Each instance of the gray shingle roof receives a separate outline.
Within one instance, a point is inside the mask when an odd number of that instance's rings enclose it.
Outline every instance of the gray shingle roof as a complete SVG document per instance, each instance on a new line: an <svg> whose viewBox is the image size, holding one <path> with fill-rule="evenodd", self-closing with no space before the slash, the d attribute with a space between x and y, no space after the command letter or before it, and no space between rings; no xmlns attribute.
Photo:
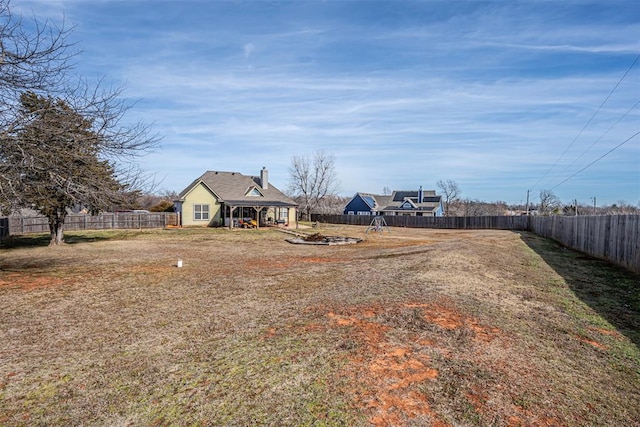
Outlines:
<svg viewBox="0 0 640 427"><path fill-rule="evenodd" d="M375 210L382 211L396 211L401 210L400 206L406 199L410 199L417 207L412 210L425 211L429 212L436 209L440 206L441 196L437 195L436 194L435 190L423 190L423 199L421 203L417 201L418 195L418 191L395 191L390 195L377 195L369 193L358 193L361 197L375 200Z"/></svg>
<svg viewBox="0 0 640 427"><path fill-rule="evenodd" d="M238 206L276 206L287 207L297 206L297 203L288 197L269 182L266 189L262 188L261 181L259 176L249 176L236 172L208 171L195 180L179 194L180 201L197 185L202 182L218 197L219 201L229 205ZM255 188L262 195L247 195Z"/></svg>
<svg viewBox="0 0 640 427"><path fill-rule="evenodd" d="M415 190L411 191L402 191L396 190L398 191L394 191L392 195L393 201L400 202L404 201L406 198L417 199L418 197L418 191ZM437 197L438 199L442 196L436 196L435 190L423 190L423 199L429 197Z"/></svg>
<svg viewBox="0 0 640 427"><path fill-rule="evenodd" d="M362 198L366 201L368 205L371 205L372 200L374 205L370 207L377 210L391 203L391 196L378 195L370 193L356 193Z"/></svg>

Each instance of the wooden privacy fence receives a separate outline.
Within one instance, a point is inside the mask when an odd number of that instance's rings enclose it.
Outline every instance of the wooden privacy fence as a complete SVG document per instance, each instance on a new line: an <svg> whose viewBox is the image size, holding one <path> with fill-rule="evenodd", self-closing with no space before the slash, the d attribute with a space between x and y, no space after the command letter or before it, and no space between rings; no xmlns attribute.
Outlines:
<svg viewBox="0 0 640 427"><path fill-rule="evenodd" d="M95 216L87 215L68 215L65 220L64 231L83 230L124 229L161 228L168 226L178 226L178 213L126 213L103 213ZM18 216L12 216L10 217L0 218L0 238L12 235L49 232L49 227L47 218L43 216L32 216L28 217Z"/></svg>
<svg viewBox="0 0 640 427"><path fill-rule="evenodd" d="M9 219L6 217L0 217L0 240L4 239L5 237L9 236Z"/></svg>
<svg viewBox="0 0 640 427"><path fill-rule="evenodd" d="M388 226L395 227L422 228L477 229L495 229L518 230L528 230L528 224L527 217L521 216L496 216L474 217L448 217L392 216L383 216ZM312 215L312 221L338 224L359 225L363 225L367 226L371 224L374 216L360 215Z"/></svg>
<svg viewBox="0 0 640 427"><path fill-rule="evenodd" d="M529 230L541 236L553 239L568 247L575 249L590 255L610 261L623 266L635 272L640 273L640 215L613 215L609 216L565 216L531 217Z"/></svg>
<svg viewBox="0 0 640 427"><path fill-rule="evenodd" d="M625 267L640 274L640 215L612 215L608 216L500 216L474 217L429 217L407 216L385 216L384 218L388 226L403 227L453 229L496 229L530 231L543 237L554 239L564 245L598 258L604 259ZM312 221L340 224L369 226L374 217L364 215L312 215Z"/></svg>

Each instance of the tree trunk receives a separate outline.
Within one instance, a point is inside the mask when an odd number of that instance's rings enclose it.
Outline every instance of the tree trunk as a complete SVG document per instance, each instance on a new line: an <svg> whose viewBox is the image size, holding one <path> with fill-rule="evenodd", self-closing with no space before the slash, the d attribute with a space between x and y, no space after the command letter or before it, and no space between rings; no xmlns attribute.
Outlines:
<svg viewBox="0 0 640 427"><path fill-rule="evenodd" d="M66 215L60 215L56 214L55 216L49 218L50 238L50 246L58 245L64 243L64 237L63 232L65 219Z"/></svg>

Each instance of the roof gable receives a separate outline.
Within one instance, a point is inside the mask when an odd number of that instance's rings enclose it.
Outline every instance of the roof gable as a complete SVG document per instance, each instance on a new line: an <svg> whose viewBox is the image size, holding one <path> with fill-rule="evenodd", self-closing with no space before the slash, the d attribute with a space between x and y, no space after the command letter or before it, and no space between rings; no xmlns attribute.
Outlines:
<svg viewBox="0 0 640 427"><path fill-rule="evenodd" d="M183 200L200 185L213 195L217 200L221 198L216 194L214 190L208 186L206 182L199 178L194 181L179 194L178 200Z"/></svg>
<svg viewBox="0 0 640 427"><path fill-rule="evenodd" d="M417 207L416 205L411 199L407 198L400 204L399 208L402 209L416 209Z"/></svg>
<svg viewBox="0 0 640 427"><path fill-rule="evenodd" d="M260 177L248 176L237 172L207 171L186 188L180 194L180 200L183 200L186 195L197 185L201 183L207 187L217 198L220 202L230 204L251 206L256 203L263 205L292 206L297 206L296 202L288 197L270 183L266 189L261 187Z"/></svg>
<svg viewBox="0 0 640 427"><path fill-rule="evenodd" d="M264 197L264 195L260 190L258 187L254 186L252 187L250 187L245 194L245 196L252 197Z"/></svg>
<svg viewBox="0 0 640 427"><path fill-rule="evenodd" d="M372 195L368 195L362 194L360 196L367 205L372 209L374 209L376 205L376 203L375 199Z"/></svg>

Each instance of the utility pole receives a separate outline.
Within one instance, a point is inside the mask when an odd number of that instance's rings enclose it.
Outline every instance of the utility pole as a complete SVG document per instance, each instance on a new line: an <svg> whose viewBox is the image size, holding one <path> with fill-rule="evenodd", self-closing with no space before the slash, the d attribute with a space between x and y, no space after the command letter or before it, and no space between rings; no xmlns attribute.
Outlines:
<svg viewBox="0 0 640 427"><path fill-rule="evenodd" d="M575 212L575 216L578 216L578 208L577 199L574 199Z"/></svg>
<svg viewBox="0 0 640 427"><path fill-rule="evenodd" d="M531 190L527 190L526 209L526 215L529 216L529 195Z"/></svg>
<svg viewBox="0 0 640 427"><path fill-rule="evenodd" d="M596 198L595 196L591 198L593 201L593 215L596 215Z"/></svg>

